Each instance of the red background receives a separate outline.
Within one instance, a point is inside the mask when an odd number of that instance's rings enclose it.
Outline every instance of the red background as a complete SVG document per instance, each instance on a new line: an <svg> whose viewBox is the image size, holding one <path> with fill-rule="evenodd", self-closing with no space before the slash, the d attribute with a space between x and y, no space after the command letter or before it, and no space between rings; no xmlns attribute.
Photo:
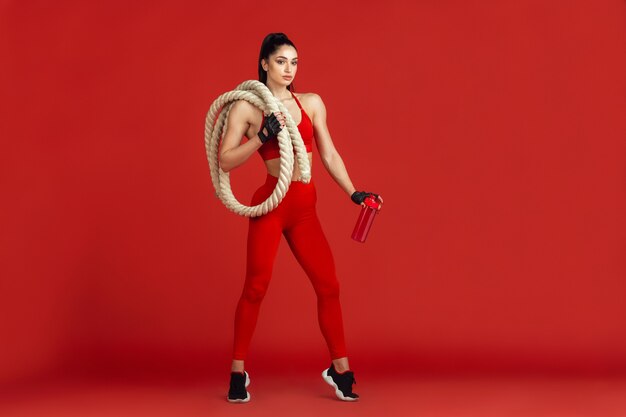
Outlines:
<svg viewBox="0 0 626 417"><path fill-rule="evenodd" d="M318 189L318 212L337 261L350 361L354 368L457 371L626 372L626 227L625 9L623 1L536 1L313 2L283 4L223 2L0 2L0 28L2 96L0 107L2 150L0 382L8 382L48 375L147 372L203 374L229 370L234 310L243 284L247 219L231 214L213 194L204 147L204 118L213 100L246 79L255 79L260 42L268 32L283 31L296 43L300 60L295 91L319 93L327 105L329 130L356 187L381 193L386 202L365 245L349 240L359 210L330 178L316 152L312 170ZM316 369L328 363L327 351L317 324L313 289L283 240L247 362L257 368L306 358ZM262 160L255 154L247 165L231 173L237 197L244 201L264 179Z"/></svg>

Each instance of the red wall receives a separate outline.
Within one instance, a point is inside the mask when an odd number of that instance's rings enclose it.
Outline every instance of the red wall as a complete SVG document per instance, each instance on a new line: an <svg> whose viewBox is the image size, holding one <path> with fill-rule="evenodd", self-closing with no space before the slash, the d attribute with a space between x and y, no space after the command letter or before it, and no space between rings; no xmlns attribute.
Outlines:
<svg viewBox="0 0 626 417"><path fill-rule="evenodd" d="M329 130L356 187L381 193L386 202L365 245L349 240L359 210L330 178L316 153L312 171L318 188L318 212L332 248L341 284L347 340L353 366L385 367L392 361L413 370L451 370L626 371L625 242L626 103L625 8L623 1L536 1L488 2L310 2L271 7L259 2L195 2L28 2L0 2L2 186L0 321L0 382L58 373L162 370L199 373L228 369L234 311L243 284L247 219L232 214L214 197L203 142L204 117L213 100L244 80L255 79L258 49L267 32L284 31L297 44L300 62L295 91L319 93L327 105ZM314 291L283 240L251 348L249 364L273 366L286 357L328 361L317 323ZM257 156L231 174L236 193L244 202L264 179L263 165Z"/></svg>

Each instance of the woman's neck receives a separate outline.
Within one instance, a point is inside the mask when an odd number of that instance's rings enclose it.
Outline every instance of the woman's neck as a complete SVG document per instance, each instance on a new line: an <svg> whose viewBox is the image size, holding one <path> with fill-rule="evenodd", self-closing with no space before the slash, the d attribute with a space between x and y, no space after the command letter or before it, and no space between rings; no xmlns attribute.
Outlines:
<svg viewBox="0 0 626 417"><path fill-rule="evenodd" d="M283 101L291 98L291 93L286 87L282 86L277 86L268 81L267 84L268 89L272 92L273 95Z"/></svg>

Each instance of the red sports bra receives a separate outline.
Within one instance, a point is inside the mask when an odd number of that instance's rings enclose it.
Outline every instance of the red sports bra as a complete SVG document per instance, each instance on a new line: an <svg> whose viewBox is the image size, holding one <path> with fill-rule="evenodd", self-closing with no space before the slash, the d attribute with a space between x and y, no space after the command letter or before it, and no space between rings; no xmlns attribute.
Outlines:
<svg viewBox="0 0 626 417"><path fill-rule="evenodd" d="M295 95L290 91L301 111L301 120L297 127L300 133L308 153L312 151L312 144L314 133L312 122L302 107ZM262 144L258 151L264 161L266 160L280 157L279 151L278 140L274 138ZM261 124L261 130L264 125L264 117Z"/></svg>

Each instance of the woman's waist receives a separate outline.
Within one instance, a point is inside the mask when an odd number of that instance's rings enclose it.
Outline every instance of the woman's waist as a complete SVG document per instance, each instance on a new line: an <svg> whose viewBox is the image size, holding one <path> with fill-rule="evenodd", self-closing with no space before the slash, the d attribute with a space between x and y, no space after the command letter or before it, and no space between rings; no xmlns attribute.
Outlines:
<svg viewBox="0 0 626 417"><path fill-rule="evenodd" d="M278 172L280 165L280 155L276 154L267 159L262 159L269 172ZM306 152L309 160L309 164L312 164L313 156L313 152ZM298 162L297 155L294 154L294 166L297 171L298 168Z"/></svg>
<svg viewBox="0 0 626 417"><path fill-rule="evenodd" d="M279 178L268 171L266 174L266 179L264 184L262 185L266 186L270 186L274 187L277 183ZM300 175L297 176L299 177L292 178L289 187L305 185L313 185L313 178L311 177L308 183L303 182Z"/></svg>
<svg viewBox="0 0 626 417"><path fill-rule="evenodd" d="M306 196L315 196L316 194L315 186L312 177L308 184L297 180L293 180L289 183L287 191L281 203L281 205L291 200L299 201L303 198L307 201L310 199ZM266 175L265 183L258 187L254 193L251 200L251 205L259 204L270 196L274 191L278 182L278 177L274 176L268 172Z"/></svg>
<svg viewBox="0 0 626 417"><path fill-rule="evenodd" d="M268 175L270 175L276 178L279 176L280 170L280 158L276 158L274 159L266 160L264 161ZM293 172L291 180L294 181L300 181L298 180L301 176L301 171L297 159L295 159L294 162ZM308 153L309 162L309 166L313 165L312 164L312 153Z"/></svg>

